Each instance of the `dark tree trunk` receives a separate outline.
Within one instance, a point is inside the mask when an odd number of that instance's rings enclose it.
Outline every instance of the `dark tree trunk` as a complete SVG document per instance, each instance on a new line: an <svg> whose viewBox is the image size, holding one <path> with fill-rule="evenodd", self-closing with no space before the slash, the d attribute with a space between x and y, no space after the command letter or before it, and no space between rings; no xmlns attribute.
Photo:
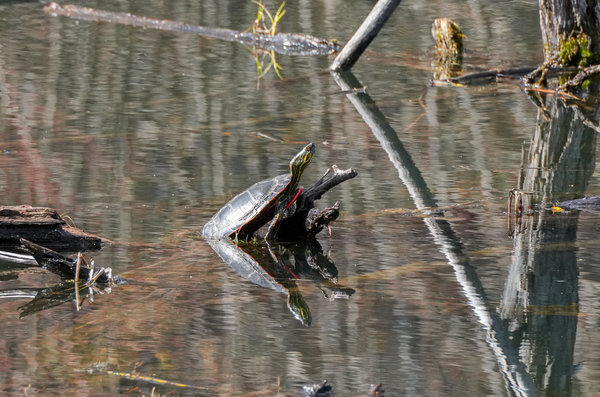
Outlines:
<svg viewBox="0 0 600 397"><path fill-rule="evenodd" d="M599 63L600 45L600 0L539 0L540 10L540 22L544 47L545 61L554 65L587 67L592 64Z"/></svg>

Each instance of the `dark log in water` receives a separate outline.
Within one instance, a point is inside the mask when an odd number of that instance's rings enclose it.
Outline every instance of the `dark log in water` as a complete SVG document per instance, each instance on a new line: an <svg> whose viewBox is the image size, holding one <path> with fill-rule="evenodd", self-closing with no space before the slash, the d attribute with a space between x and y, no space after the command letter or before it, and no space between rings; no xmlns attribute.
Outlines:
<svg viewBox="0 0 600 397"><path fill-rule="evenodd" d="M277 234L277 239L281 241L289 241L306 238L306 237L313 238L321 231L335 221L339 215L339 201L331 207L326 208L322 211L315 207L315 200L319 200L329 190L345 181L355 177L359 174L354 169L340 170L334 164L333 169L333 175L326 179L330 173L330 169L312 186L304 191L299 197L296 203L297 207L293 216L283 220L281 225Z"/></svg>
<svg viewBox="0 0 600 397"><path fill-rule="evenodd" d="M559 208L571 211L585 211L589 212L600 213L600 196L593 196L591 197L586 197L565 201L559 203L553 208Z"/></svg>
<svg viewBox="0 0 600 397"><path fill-rule="evenodd" d="M137 16L127 13L118 13L71 5L60 5L53 2L43 8L45 13L54 16L65 16L82 20L115 23L138 27L175 32L189 33L247 45L264 50L271 51L286 55L329 55L339 50L340 46L335 40L328 40L297 33L290 33L268 34L236 31L228 29L197 26L170 20L161 20Z"/></svg>
<svg viewBox="0 0 600 397"><path fill-rule="evenodd" d="M73 280L78 279L82 281L92 281L105 284L123 284L129 281L112 274L112 269L108 268L103 268L95 269L92 262L91 267L86 266L83 259L81 260L78 267L78 259L67 257L47 248L41 246L24 239L20 239L23 248L33 255L39 267L58 275L64 279Z"/></svg>
<svg viewBox="0 0 600 397"><path fill-rule="evenodd" d="M40 244L58 249L76 251L99 250L104 241L100 237L87 233L75 227L69 226L56 210L48 208L27 206L0 206L0 246L11 247L20 245L19 239L23 238Z"/></svg>

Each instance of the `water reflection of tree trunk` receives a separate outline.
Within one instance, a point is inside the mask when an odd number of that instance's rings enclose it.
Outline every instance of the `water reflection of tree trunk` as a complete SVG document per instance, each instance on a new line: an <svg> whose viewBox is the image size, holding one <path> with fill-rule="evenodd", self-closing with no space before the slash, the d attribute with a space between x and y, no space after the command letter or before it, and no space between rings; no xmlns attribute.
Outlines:
<svg viewBox="0 0 600 397"><path fill-rule="evenodd" d="M578 271L575 245L579 213L555 214L542 210L534 214L531 225L515 238L513 259L503 298L501 314L504 319L509 321L513 345L521 351L521 361L528 364L528 370L539 390L545 390L545 395L570 395L578 310ZM539 109L538 124L519 185L521 189L529 193L533 204L542 208L558 200L583 195L595 168L596 131L586 126L579 109L567 107L555 97L549 97Z"/></svg>
<svg viewBox="0 0 600 397"><path fill-rule="evenodd" d="M459 236L455 232L449 222L435 217L437 211L433 210L430 218L425 218L424 221L440 250L454 270L455 276L476 317L486 330L486 339L495 356L507 387L515 395L532 397L538 394L533 380L519 356L519 352L511 342L509 333L498 313L493 309L475 268L471 263ZM333 77L355 107L372 130L398 171L402 181L407 188L417 208L424 209L437 206L435 198L418 168L381 111L367 93L360 92L361 84L351 72L344 72L339 74L333 73Z"/></svg>

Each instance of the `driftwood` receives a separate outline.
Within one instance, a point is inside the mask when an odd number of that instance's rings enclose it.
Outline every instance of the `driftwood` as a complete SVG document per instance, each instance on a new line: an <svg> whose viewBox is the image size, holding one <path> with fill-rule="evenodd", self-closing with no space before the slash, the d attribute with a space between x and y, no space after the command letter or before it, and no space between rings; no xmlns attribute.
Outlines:
<svg viewBox="0 0 600 397"><path fill-rule="evenodd" d="M84 260L80 260L62 255L52 250L41 246L24 239L20 239L23 248L33 255L39 267L49 271L58 275L64 279L72 280L77 279L85 281L92 280L99 283L112 284L120 284L127 281L117 276L113 276L111 268L106 268L94 269L93 260L91 267L87 267Z"/></svg>
<svg viewBox="0 0 600 397"><path fill-rule="evenodd" d="M113 286L124 284L131 282L118 276L113 276L110 268L95 269L93 259L88 263L80 254L75 258L66 257L56 252L21 238L21 248L32 255L22 255L8 252L0 251L0 259L16 263L39 267L60 276L62 280L59 284L42 288L0 289L0 299L19 299L26 298L33 299L18 308L21 318L43 311L68 302L75 302L78 311L86 298L93 302L95 293L110 293Z"/></svg>
<svg viewBox="0 0 600 397"><path fill-rule="evenodd" d="M65 16L82 20L114 23L166 31L189 33L247 45L253 47L286 55L328 55L338 51L340 47L336 40L328 40L297 33L290 33L268 34L236 31L228 29L196 26L174 21L149 18L136 16L128 13L118 13L71 5L62 5L52 2L44 8L44 12L52 16Z"/></svg>
<svg viewBox="0 0 600 397"><path fill-rule="evenodd" d="M566 91L570 87L577 87L582 85L586 79L590 78L592 75L600 73L600 65L593 65L582 70L574 77L557 88L560 91Z"/></svg>
<svg viewBox="0 0 600 397"><path fill-rule="evenodd" d="M299 197L296 204L296 211L292 217L283 220L277 234L277 240L290 241L308 237L313 238L321 231L335 221L339 215L339 201L334 206L320 210L315 207L315 201L320 199L325 193L334 187L347 180L356 177L358 174L354 169L340 170L334 164L333 168L333 175L326 179L330 172L329 168L324 174L314 185L303 192Z"/></svg>
<svg viewBox="0 0 600 397"><path fill-rule="evenodd" d="M43 245L58 249L76 251L98 250L108 240L103 240L99 237L85 232L75 227L69 226L56 210L48 208L27 206L0 206L0 246L7 247L14 247L20 245L19 239L23 238Z"/></svg>
<svg viewBox="0 0 600 397"><path fill-rule="evenodd" d="M347 71L353 66L380 31L402 0L379 0L367 17L348 43L344 47L329 67L330 71L335 72Z"/></svg>

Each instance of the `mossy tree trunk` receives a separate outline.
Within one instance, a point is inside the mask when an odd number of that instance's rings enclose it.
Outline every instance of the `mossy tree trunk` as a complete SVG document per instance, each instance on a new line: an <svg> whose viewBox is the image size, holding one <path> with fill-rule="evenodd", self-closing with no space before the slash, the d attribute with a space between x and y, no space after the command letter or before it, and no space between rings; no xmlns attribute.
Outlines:
<svg viewBox="0 0 600 397"><path fill-rule="evenodd" d="M586 67L592 64L600 63L600 0L539 0L540 10L540 21L544 46L545 62L553 65Z"/></svg>

